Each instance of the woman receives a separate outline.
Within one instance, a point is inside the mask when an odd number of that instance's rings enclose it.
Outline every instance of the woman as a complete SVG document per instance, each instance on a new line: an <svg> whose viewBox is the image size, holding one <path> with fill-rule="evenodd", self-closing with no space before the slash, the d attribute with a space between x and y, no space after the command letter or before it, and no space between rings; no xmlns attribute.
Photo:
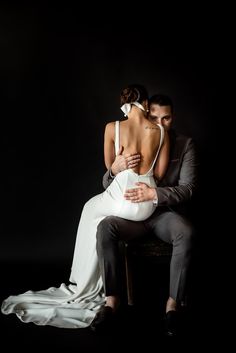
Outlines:
<svg viewBox="0 0 236 353"><path fill-rule="evenodd" d="M142 156L139 165L132 169L125 170L119 173L111 185L102 193L89 200L85 205L82 212L77 234L69 285L62 283L59 288L52 287L45 290L35 292L31 291L15 296L8 297L2 304L2 313L7 314L14 313L24 322L33 322L39 325L49 325L67 328L76 328L89 326L93 320L96 313L106 301L103 291L103 285L99 268L96 250L96 232L99 222L107 216L112 215L136 221L144 220L151 215L155 208L152 201L137 203L132 203L124 198L125 190L135 185L136 182L143 182L155 187L154 174L157 179L162 178L167 168L169 151L168 135L164 134L163 127L154 125L147 120L148 104L148 97L145 88L139 85L133 85L124 89L121 94L121 110L129 117L125 121L107 124L105 131L104 148L105 161L106 167L109 169L115 158L115 154L123 150L123 154L137 152Z"/></svg>

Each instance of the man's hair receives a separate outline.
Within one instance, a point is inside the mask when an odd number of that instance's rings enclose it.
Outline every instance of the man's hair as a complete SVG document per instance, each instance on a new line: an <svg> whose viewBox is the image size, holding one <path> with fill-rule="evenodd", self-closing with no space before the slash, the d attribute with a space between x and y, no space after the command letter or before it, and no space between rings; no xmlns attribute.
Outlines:
<svg viewBox="0 0 236 353"><path fill-rule="evenodd" d="M162 94L155 94L157 95L153 95L149 100L149 104L157 104L161 106L169 106L171 107L171 111L173 114L173 103L170 97L166 95Z"/></svg>

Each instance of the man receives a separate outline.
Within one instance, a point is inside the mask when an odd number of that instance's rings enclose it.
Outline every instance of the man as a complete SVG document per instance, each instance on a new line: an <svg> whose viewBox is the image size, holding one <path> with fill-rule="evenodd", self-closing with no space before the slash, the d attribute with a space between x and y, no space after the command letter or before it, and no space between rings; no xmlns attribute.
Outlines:
<svg viewBox="0 0 236 353"><path fill-rule="evenodd" d="M152 233L164 241L173 245L170 267L170 276L169 297L166 304L166 316L167 332L170 336L175 334L179 307L185 303L188 272L192 255L194 232L193 226L184 215L184 207L191 198L196 188L197 170L197 161L195 147L192 139L178 134L171 128L173 120L173 105L171 99L164 95L154 95L150 100L150 112L149 119L155 123L160 123L169 134L170 142L170 160L167 172L156 188L151 188L143 183L138 183L137 188L126 191L125 198L133 202L140 202L152 200L156 206L156 210L150 218L142 222L135 222L111 216L106 218L99 224L97 232L97 250L106 298L106 304L98 313L91 325L92 329L96 330L115 316L120 302L121 282L119 256L119 240L127 241ZM104 189L111 183L119 172L128 168L134 168L140 161L140 154L123 156L121 149L110 170L106 172L103 178Z"/></svg>

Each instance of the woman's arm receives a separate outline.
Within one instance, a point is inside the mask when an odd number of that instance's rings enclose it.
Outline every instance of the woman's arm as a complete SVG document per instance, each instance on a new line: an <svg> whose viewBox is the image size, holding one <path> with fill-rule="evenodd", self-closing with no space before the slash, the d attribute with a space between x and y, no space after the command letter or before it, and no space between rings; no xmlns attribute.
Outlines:
<svg viewBox="0 0 236 353"><path fill-rule="evenodd" d="M107 169L110 169L113 162L114 162L115 158L115 154L114 137L115 123L113 122L111 122L107 124L105 128L104 139L104 158L105 164Z"/></svg>
<svg viewBox="0 0 236 353"><path fill-rule="evenodd" d="M169 162L169 157L170 147L169 136L167 131L165 131L163 144L162 144L156 163L154 169L154 174L157 179L160 180L164 177L165 173L166 173Z"/></svg>

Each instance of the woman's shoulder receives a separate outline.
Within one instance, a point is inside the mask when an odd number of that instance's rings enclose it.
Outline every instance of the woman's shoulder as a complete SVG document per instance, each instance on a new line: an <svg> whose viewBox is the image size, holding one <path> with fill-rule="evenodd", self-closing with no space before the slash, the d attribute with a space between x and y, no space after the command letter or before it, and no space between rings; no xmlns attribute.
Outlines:
<svg viewBox="0 0 236 353"><path fill-rule="evenodd" d="M109 130L114 130L116 123L116 122L120 122L118 123L123 126L124 125L127 123L128 119L121 119L123 120L118 120L109 122L106 124L105 129L111 131Z"/></svg>
<svg viewBox="0 0 236 353"><path fill-rule="evenodd" d="M153 132L158 131L159 133L160 129L160 126L148 120L147 120L144 125L144 128L148 130Z"/></svg>
<svg viewBox="0 0 236 353"><path fill-rule="evenodd" d="M106 123L105 128L105 129L109 129L114 128L115 124L115 121L113 121Z"/></svg>
<svg viewBox="0 0 236 353"><path fill-rule="evenodd" d="M115 136L114 132L115 128L115 121L111 121L111 122L106 123L105 128L105 136L109 137L113 139L114 139L114 134Z"/></svg>

